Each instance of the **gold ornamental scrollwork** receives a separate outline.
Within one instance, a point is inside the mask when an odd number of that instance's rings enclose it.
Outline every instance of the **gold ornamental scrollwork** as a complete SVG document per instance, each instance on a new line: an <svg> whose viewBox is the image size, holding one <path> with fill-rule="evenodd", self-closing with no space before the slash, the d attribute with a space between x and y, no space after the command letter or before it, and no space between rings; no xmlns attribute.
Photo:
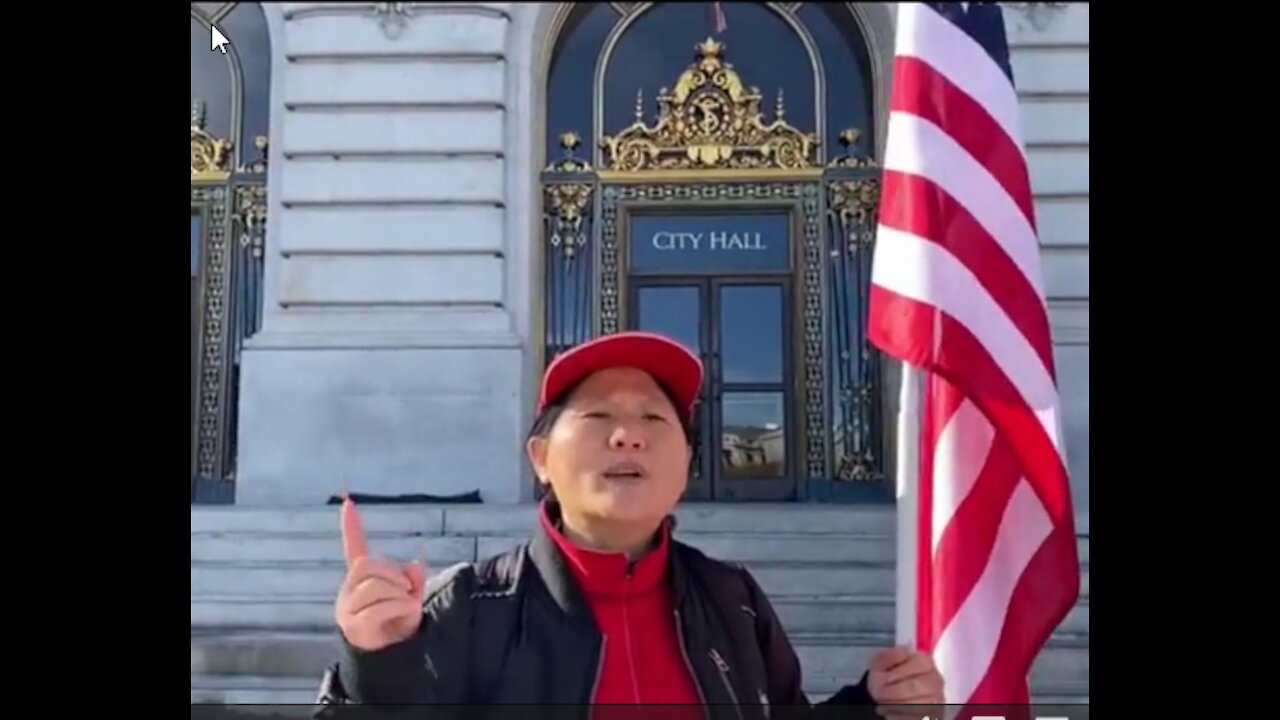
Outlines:
<svg viewBox="0 0 1280 720"><path fill-rule="evenodd" d="M772 122L767 121L761 109L762 95L757 87L747 87L731 64L724 61L724 44L710 38L696 45L695 62L681 73L672 91L663 87L658 95L659 113L655 126L648 126L643 120L643 94L638 94L635 122L614 136L606 136L600 141L605 153L605 170L619 172L719 169L758 170L799 170L813 167L818 140L815 134L802 132L785 121L785 102L779 90Z"/></svg>
<svg viewBox="0 0 1280 720"><path fill-rule="evenodd" d="M255 175L265 174L267 169L267 158L269 142L266 136L259 135L254 138L254 147L257 151L258 157L251 162L241 166L238 170L239 173Z"/></svg>
<svg viewBox="0 0 1280 720"><path fill-rule="evenodd" d="M191 120L191 180L226 180L231 174L232 143L227 140L214 137L205 130L204 114L199 104L192 107Z"/></svg>
<svg viewBox="0 0 1280 720"><path fill-rule="evenodd" d="M839 169L862 169L879 167L874 158L855 154L855 147L861 139L861 131L855 128L848 128L841 132L839 136L840 143L846 149L844 154L831 160L828 164L828 168Z"/></svg>
<svg viewBox="0 0 1280 720"><path fill-rule="evenodd" d="M242 229L240 240L242 247L249 249L253 258L260 260L263 256L263 250L267 210L265 185L256 184L236 186L236 213Z"/></svg>
<svg viewBox="0 0 1280 720"><path fill-rule="evenodd" d="M589 235L585 221L588 209L591 205L593 185L588 182L565 181L553 182L544 184L545 204L549 227L548 242L554 250L559 250L568 259L572 260L587 243ZM581 137L575 132L565 132L560 137L560 144L564 152L564 157L548 165L544 172L551 174L557 174L571 176L592 172L590 164L576 157L574 152L581 144Z"/></svg>
<svg viewBox="0 0 1280 720"><path fill-rule="evenodd" d="M584 211L590 203L592 186L588 184L571 183L549 185L546 189L546 196L549 213L552 219L552 228L548 242L552 247L561 251L569 258L573 258L581 247L587 243L587 237L583 230Z"/></svg>
<svg viewBox="0 0 1280 720"><path fill-rule="evenodd" d="M855 252L861 247L869 246L874 238L874 232L880 199L880 182L876 179L868 178L856 180L836 180L828 183L828 210L835 218L841 231L846 239L846 251Z"/></svg>
<svg viewBox="0 0 1280 720"><path fill-rule="evenodd" d="M581 145L581 139L577 132L565 132L560 135L559 139L560 145L564 152L564 157L551 163L545 168L545 172L554 173L582 173L591 172L591 167L589 163L576 157L575 150Z"/></svg>
<svg viewBox="0 0 1280 720"><path fill-rule="evenodd" d="M872 245L879 208L881 187L878 175L857 177L840 177L839 173L827 182L828 193L828 212L834 222L833 230L843 237L846 252L853 254ZM827 166L833 170L866 170L878 168L874 158L859 155L854 151L862 134L857 129L849 128L840 133L840 142L845 150L844 154L830 161Z"/></svg>

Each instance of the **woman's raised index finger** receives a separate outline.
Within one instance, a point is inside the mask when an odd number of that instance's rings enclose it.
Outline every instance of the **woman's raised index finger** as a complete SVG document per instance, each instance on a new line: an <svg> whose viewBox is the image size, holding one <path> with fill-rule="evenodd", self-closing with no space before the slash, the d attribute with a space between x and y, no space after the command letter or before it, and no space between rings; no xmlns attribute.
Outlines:
<svg viewBox="0 0 1280 720"><path fill-rule="evenodd" d="M349 496L345 496L341 509L341 528L345 561L349 568L357 560L368 555L368 545L360 518L354 503Z"/></svg>

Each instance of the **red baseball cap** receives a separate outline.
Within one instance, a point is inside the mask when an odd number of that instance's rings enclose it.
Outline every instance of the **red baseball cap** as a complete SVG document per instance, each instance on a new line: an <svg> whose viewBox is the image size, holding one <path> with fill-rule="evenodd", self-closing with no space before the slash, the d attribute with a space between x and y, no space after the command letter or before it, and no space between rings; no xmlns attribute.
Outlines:
<svg viewBox="0 0 1280 720"><path fill-rule="evenodd" d="M648 373L672 392L678 404L677 410L687 419L691 418L703 380L703 366L698 356L674 340L654 333L631 331L602 336L572 348L556 357L548 367L544 375L537 410L539 414L575 385L598 371L618 367L632 367Z"/></svg>

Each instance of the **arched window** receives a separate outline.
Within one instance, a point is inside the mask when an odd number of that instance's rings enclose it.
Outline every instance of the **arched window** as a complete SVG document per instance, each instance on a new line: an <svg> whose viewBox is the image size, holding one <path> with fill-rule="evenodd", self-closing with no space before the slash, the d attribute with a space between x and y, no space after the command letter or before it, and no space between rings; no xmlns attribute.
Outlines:
<svg viewBox="0 0 1280 720"><path fill-rule="evenodd" d="M553 159L543 171L545 360L595 335L628 329L652 330L678 337L701 354L709 373L700 408L701 448L687 499L829 500L886 499L881 369L876 352L866 343L866 307L879 175L874 163L875 91L867 40L851 5L842 3L615 3L568 3L552 26L554 42L546 84L546 156Z"/></svg>
<svg viewBox="0 0 1280 720"><path fill-rule="evenodd" d="M266 159L269 106L270 50L265 17L258 3L191 3L191 465L192 502L230 502L235 465L235 432L240 349L243 341L257 330L261 315L261 284L266 205ZM216 49L212 45L214 27L231 42Z"/></svg>

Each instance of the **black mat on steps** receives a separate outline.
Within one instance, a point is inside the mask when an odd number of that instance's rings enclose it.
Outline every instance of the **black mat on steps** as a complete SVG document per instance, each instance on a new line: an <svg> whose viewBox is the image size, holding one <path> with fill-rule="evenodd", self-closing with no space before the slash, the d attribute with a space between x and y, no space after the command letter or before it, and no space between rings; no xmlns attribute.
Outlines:
<svg viewBox="0 0 1280 720"><path fill-rule="evenodd" d="M465 493L453 495L412 494L396 495L383 495L360 493L349 493L350 498L358 505L399 504L477 504L482 502L480 492L476 490ZM342 496L330 496L326 504L331 505L340 505L343 501Z"/></svg>

